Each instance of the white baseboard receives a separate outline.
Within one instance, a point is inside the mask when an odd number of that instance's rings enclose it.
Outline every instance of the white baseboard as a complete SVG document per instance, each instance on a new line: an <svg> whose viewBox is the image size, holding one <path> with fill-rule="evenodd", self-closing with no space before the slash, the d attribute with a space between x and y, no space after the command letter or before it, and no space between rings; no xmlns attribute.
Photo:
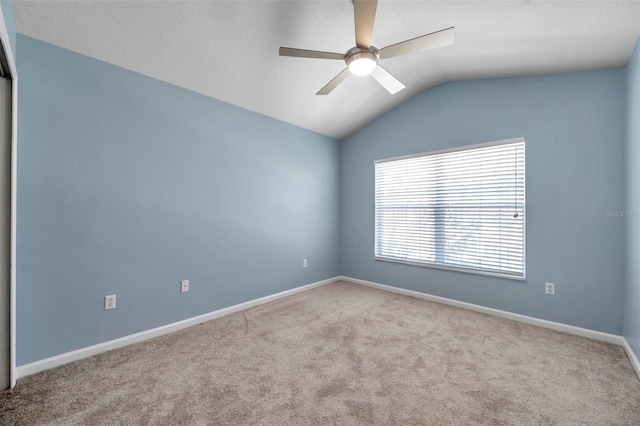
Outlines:
<svg viewBox="0 0 640 426"><path fill-rule="evenodd" d="M76 350L51 357L17 367L17 377L20 378L72 362L93 356L107 351L126 346L160 336L211 320L273 301L322 286L338 281L339 277L329 279L305 285L278 293L242 303L205 314L155 328Z"/></svg>
<svg viewBox="0 0 640 426"><path fill-rule="evenodd" d="M639 378L640 378L640 362L625 338L621 336L568 325L510 312L459 301L442 297L344 276L338 276L246 302L198 316L91 346L62 354L17 367L17 378L23 377L112 350L173 332L217 318L248 309L263 304L338 281L345 281L386 291L453 306L554 330L622 346L625 350Z"/></svg>
<svg viewBox="0 0 640 426"><path fill-rule="evenodd" d="M444 304L504 318L557 331L618 345L623 347L639 379L640 379L640 362L628 342L623 336L611 334L569 325L505 311L496 309L420 292L391 286L344 276L339 276L340 280L399 294L413 297Z"/></svg>
<svg viewBox="0 0 640 426"><path fill-rule="evenodd" d="M628 342L625 337L624 341L623 346L632 365L633 366L638 377L640 380L640 362L633 350L630 346Z"/></svg>
<svg viewBox="0 0 640 426"><path fill-rule="evenodd" d="M416 291L404 289L349 277L341 276L340 280L346 281L382 290L435 302L504 318L545 328L566 333L623 346L626 342L623 336L606 333L565 324L546 320L501 310L459 301Z"/></svg>

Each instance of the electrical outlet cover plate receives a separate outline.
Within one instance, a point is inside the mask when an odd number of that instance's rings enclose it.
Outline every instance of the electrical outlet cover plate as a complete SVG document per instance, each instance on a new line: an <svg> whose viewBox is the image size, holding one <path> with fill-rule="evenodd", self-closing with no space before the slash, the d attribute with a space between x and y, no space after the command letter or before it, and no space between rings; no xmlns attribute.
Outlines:
<svg viewBox="0 0 640 426"><path fill-rule="evenodd" d="M555 285L556 284L547 282L546 284L545 282L545 293L549 295L555 295Z"/></svg>
<svg viewBox="0 0 640 426"><path fill-rule="evenodd" d="M180 289L181 293L188 292L189 290L189 280L182 280Z"/></svg>
<svg viewBox="0 0 640 426"><path fill-rule="evenodd" d="M105 296L105 305L104 309L107 310L116 308L116 295L107 295L109 296Z"/></svg>
<svg viewBox="0 0 640 426"><path fill-rule="evenodd" d="M308 266L308 264L307 259L303 259L303 268L307 268Z"/></svg>

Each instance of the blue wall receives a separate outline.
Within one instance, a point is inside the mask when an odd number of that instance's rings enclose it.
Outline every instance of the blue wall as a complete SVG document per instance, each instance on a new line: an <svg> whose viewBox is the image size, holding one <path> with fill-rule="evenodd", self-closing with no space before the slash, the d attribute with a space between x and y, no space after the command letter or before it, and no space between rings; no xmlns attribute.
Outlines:
<svg viewBox="0 0 640 426"><path fill-rule="evenodd" d="M340 143L332 139L24 36L18 36L18 68L20 73L18 195L18 366L59 354L341 274L620 335L622 330L638 354L640 350L640 271L635 261L640 253L639 217L606 217L605 210L640 210L640 172L634 169L640 160L640 111L640 71L638 46L627 71L619 70L447 83L423 92ZM526 282L373 261L373 160L520 136L527 139L527 278ZM114 293L118 295L118 309L103 311L103 296ZM182 295L178 292L179 279L191 279L191 292ZM557 296L544 296L544 281L555 281ZM625 291L625 228L628 232ZM309 258L309 269L301 268L301 258ZM625 153L628 185L625 204Z"/></svg>
<svg viewBox="0 0 640 426"><path fill-rule="evenodd" d="M633 215L640 212L640 39L627 66L627 128L625 152L626 166L626 208L633 214L626 218L627 231L626 252L626 287L625 298L624 335L637 356L640 356L640 217Z"/></svg>
<svg viewBox="0 0 640 426"><path fill-rule="evenodd" d="M20 76L18 177L17 354L20 365L338 275L339 271L339 141L20 35L17 59ZM103 311L103 296L117 294L117 310ZM191 279L191 292L179 294L179 280ZM309 258L309 268L302 269L302 258Z"/></svg>
<svg viewBox="0 0 640 426"><path fill-rule="evenodd" d="M621 334L623 315L624 218L604 216L605 210L624 210L623 169L625 70L608 70L596 72L456 82L441 85L421 93L344 140L341 146L341 271L343 275L419 291L504 310L610 333ZM374 234L374 160L516 137L526 138L527 278L525 282L373 260ZM544 281L556 282L556 296L544 295Z"/></svg>

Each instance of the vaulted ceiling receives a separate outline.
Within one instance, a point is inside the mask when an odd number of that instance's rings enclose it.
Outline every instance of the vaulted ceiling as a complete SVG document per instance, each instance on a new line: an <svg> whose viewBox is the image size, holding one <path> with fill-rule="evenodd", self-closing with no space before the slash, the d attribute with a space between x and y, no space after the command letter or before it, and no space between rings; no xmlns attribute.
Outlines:
<svg viewBox="0 0 640 426"><path fill-rule="evenodd" d="M278 55L278 46L284 46L344 53L355 44L352 0L314 1L16 1L14 11L18 33L56 45L336 138L341 139L428 87L454 80L591 70L625 66L640 34L640 1L379 1L372 41L375 46L382 47L452 26L456 28L455 45L385 60L381 64L407 87L392 96L370 77L350 77L327 96L315 96L316 92L346 67L343 61L284 57Z"/></svg>

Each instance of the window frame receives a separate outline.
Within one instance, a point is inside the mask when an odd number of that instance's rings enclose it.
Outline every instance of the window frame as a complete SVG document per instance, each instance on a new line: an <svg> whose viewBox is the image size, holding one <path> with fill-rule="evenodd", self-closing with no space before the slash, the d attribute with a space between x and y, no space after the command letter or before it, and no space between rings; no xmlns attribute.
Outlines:
<svg viewBox="0 0 640 426"><path fill-rule="evenodd" d="M381 159L374 161L374 207L373 211L374 217L374 242L373 247L374 260L395 263L460 272L495 277L506 278L511 280L522 281L526 280L526 213L526 142L524 137L513 138L470 145L443 149ZM415 261L404 259L380 256L376 255L377 237L376 208L376 193L375 188L377 176L375 169L376 164L420 157L431 156L442 154L466 151L476 149L506 145L524 142L523 175L522 218L522 276L491 271L486 271L469 267L449 265L434 262L424 261Z"/></svg>

